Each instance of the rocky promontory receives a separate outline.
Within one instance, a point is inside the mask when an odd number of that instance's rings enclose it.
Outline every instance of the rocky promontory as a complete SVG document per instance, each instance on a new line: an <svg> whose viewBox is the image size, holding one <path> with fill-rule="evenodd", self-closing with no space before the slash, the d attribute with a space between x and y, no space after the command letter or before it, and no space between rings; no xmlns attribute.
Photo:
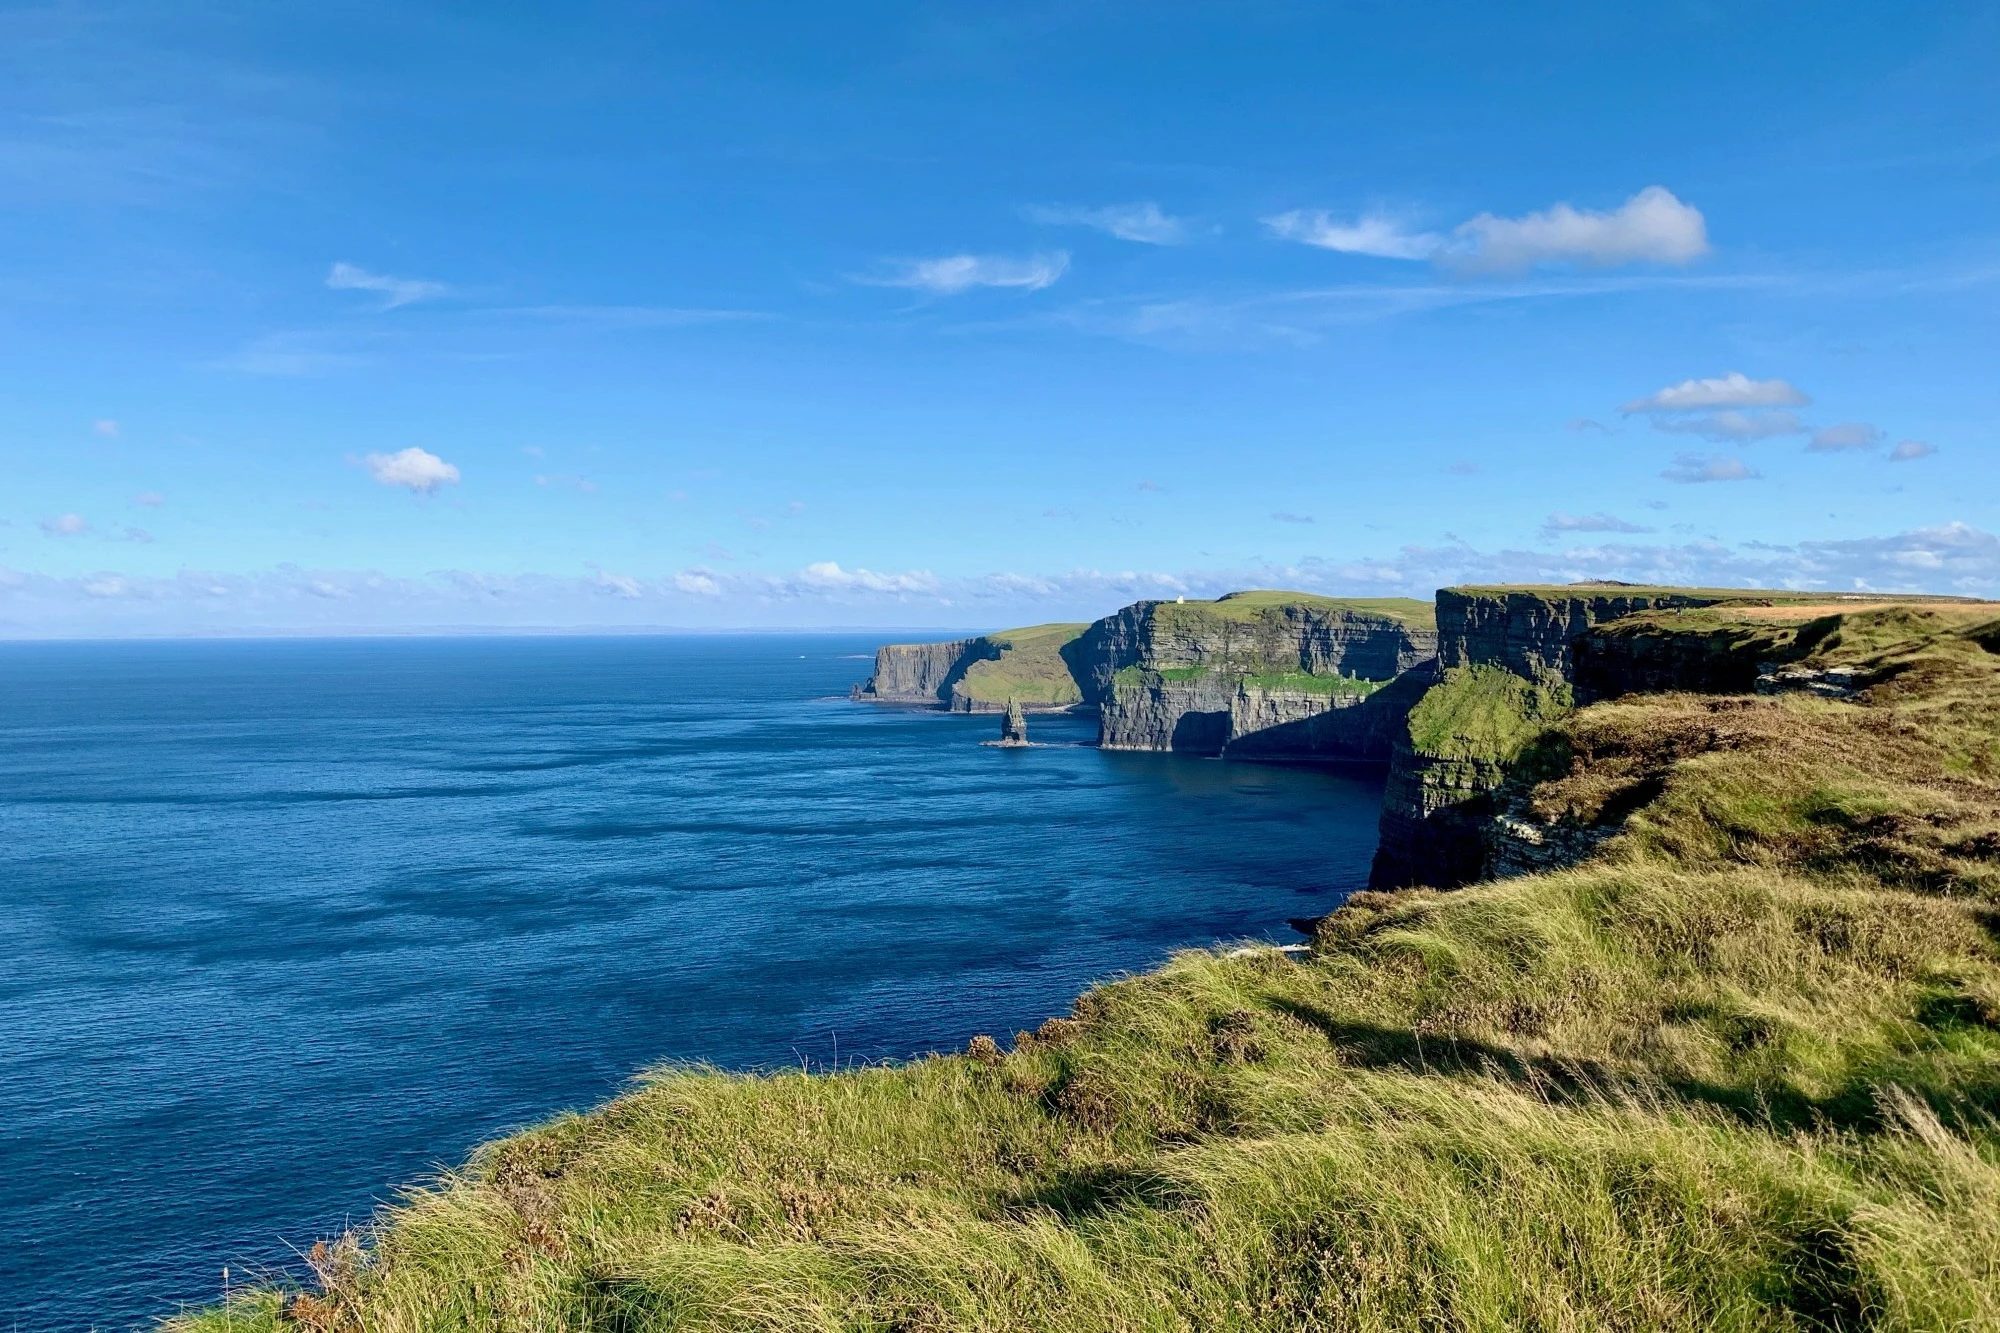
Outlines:
<svg viewBox="0 0 2000 1333"><path fill-rule="evenodd" d="M855 690L856 697L978 711L999 710L1012 699L1032 708L1095 707L1100 717L1100 743L1109 748L1279 759L1386 760L1396 725L1428 676L1437 641L1433 611L1413 599L1346 599L1259 589L1208 600L1141 601L1088 625L1046 625L936 644L887 646L878 653L876 674ZM1387 688L1415 671L1422 679Z"/></svg>

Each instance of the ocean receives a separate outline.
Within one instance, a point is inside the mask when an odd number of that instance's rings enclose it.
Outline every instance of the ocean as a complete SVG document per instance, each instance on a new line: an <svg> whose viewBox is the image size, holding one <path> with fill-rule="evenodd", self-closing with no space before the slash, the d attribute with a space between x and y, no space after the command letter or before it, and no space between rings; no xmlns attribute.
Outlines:
<svg viewBox="0 0 2000 1333"><path fill-rule="evenodd" d="M1031 716L1032 749L983 748L999 721L848 701L880 635L740 636L0 644L0 1327L20 1332L138 1326L268 1271L508 1129L614 1096L639 1069L681 1061L751 1069L902 1058L1036 1025L1094 981L1155 965L1176 949L1235 939L1291 940L1285 918L1324 912L1365 881L1382 787L1378 776L1096 750L1089 718Z"/></svg>

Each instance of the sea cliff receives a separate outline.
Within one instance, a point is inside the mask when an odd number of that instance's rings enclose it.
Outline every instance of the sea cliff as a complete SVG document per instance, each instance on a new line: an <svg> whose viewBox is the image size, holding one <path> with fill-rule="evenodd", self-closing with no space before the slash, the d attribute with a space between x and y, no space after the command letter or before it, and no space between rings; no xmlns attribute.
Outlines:
<svg viewBox="0 0 2000 1333"><path fill-rule="evenodd" d="M958 711L1000 710L1012 699L1032 708L1095 707L1100 715L1100 744L1112 748L1264 758L1386 761L1397 708L1407 708L1417 691L1384 687L1413 671L1425 681L1438 644L1433 610L1411 599L1344 599L1259 589L1207 600L1141 601L1088 625L1039 626L935 644L895 645L878 651L875 675L854 690L857 698L943 706Z"/></svg>
<svg viewBox="0 0 2000 1333"><path fill-rule="evenodd" d="M2000 1325L2000 606L1795 600L1633 608L1569 635L1572 593L1543 589L1526 625L1458 655L1407 712L1397 777L1412 808L1450 814L1494 850L1480 866L1525 872L1460 888L1362 892L1316 924L1309 949L1200 951L1093 990L1036 1030L897 1065L744 1076L680 1067L656 1071L616 1101L489 1144L463 1168L401 1196L372 1226L309 1250L310 1283L252 1285L182 1323L198 1333L414 1329L1168 1328L1253 1330L1450 1328L1971 1330ZM1840 690L1739 688L1752 681L1841 682ZM1432 794L1478 790L1486 815ZM1604 700L1577 702L1594 663Z"/></svg>
<svg viewBox="0 0 2000 1333"><path fill-rule="evenodd" d="M1821 646L1837 644L1842 614L1882 603L1880 595L1588 585L1447 588L1436 594L1440 679L1411 710L1391 746L1390 770L1370 886L1384 888L1421 884L1449 887L1551 858L1515 843L1494 854L1491 833L1503 813L1495 795L1534 738L1577 706L1644 691L1748 692L1781 680L1775 673ZM1901 605L1953 606L1950 598L1904 598Z"/></svg>

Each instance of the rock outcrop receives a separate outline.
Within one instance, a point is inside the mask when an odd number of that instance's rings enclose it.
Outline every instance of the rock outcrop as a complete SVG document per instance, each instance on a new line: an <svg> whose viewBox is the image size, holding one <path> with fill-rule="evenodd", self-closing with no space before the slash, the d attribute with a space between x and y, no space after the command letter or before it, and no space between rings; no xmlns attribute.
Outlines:
<svg viewBox="0 0 2000 1333"><path fill-rule="evenodd" d="M1337 599L1290 593L1252 592L1230 594L1213 601L1140 601L1090 625L1063 653L1091 701L1108 696L1116 673L1133 666L1170 671L1197 667L1239 674L1290 672L1385 681L1436 655L1437 635L1426 607L1408 599Z"/></svg>
<svg viewBox="0 0 2000 1333"><path fill-rule="evenodd" d="M1425 660L1387 683L1328 678L1294 685L1206 670L1152 671L1132 667L1118 674L1100 708L1100 742L1105 748L1156 751L1260 760L1387 762L1403 716L1433 679L1433 664Z"/></svg>
<svg viewBox="0 0 2000 1333"><path fill-rule="evenodd" d="M1092 625L1068 652L1073 670L1098 699L1104 747L1252 758L1385 760L1393 722L1389 711L1415 697L1405 690L1368 704L1388 683L1431 662L1436 638L1420 604L1394 600L1340 600L1299 594L1243 593L1207 602L1140 602Z"/></svg>
<svg viewBox="0 0 2000 1333"><path fill-rule="evenodd" d="M1024 746L1029 744L1027 723L1025 715L1018 701L1010 700L1003 716L999 744L1003 746Z"/></svg>
<svg viewBox="0 0 2000 1333"><path fill-rule="evenodd" d="M1594 627L1639 614L1713 606L1729 593L1586 583L1568 587L1450 588L1436 594L1440 684L1423 720L1412 710L1412 724L1394 745L1370 886L1380 888L1419 883L1448 888L1480 877L1488 861L1487 829L1496 815L1491 796L1503 784L1524 732L1512 723L1543 722L1561 715L1577 696L1578 662L1599 688L1616 693L1614 653L1596 654L1577 645ZM1661 648L1659 666L1670 673L1684 664L1664 660L1684 650Z"/></svg>
<svg viewBox="0 0 2000 1333"><path fill-rule="evenodd" d="M949 701L952 689L975 662L997 659L1001 654L998 644L989 636L978 636L942 642L886 645L876 651L874 670L868 680L853 687L853 698L888 702L938 705Z"/></svg>
<svg viewBox="0 0 2000 1333"><path fill-rule="evenodd" d="M1479 665L1496 665L1528 678L1548 676L1570 681L1573 666L1572 648L1578 637L1595 625L1643 611L1714 605L1721 596L1662 589L1627 588L1615 585L1586 585L1573 588L1449 588L1437 592L1438 657L1443 668Z"/></svg>

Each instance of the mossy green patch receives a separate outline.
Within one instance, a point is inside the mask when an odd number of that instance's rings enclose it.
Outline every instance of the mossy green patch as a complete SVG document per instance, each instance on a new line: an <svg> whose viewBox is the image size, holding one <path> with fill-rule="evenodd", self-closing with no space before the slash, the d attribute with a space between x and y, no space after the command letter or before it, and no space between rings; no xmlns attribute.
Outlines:
<svg viewBox="0 0 2000 1333"><path fill-rule="evenodd" d="M1509 764L1549 725L1566 714L1573 705L1569 689L1559 682L1536 684L1497 666L1477 666L1449 669L1419 701L1408 719L1409 738L1416 752L1429 758L1475 760L1492 764Z"/></svg>
<svg viewBox="0 0 2000 1333"><path fill-rule="evenodd" d="M1298 671L1249 673L1242 678L1245 685L1267 690L1339 696L1365 697L1387 686L1391 682L1331 674L1323 674Z"/></svg>

